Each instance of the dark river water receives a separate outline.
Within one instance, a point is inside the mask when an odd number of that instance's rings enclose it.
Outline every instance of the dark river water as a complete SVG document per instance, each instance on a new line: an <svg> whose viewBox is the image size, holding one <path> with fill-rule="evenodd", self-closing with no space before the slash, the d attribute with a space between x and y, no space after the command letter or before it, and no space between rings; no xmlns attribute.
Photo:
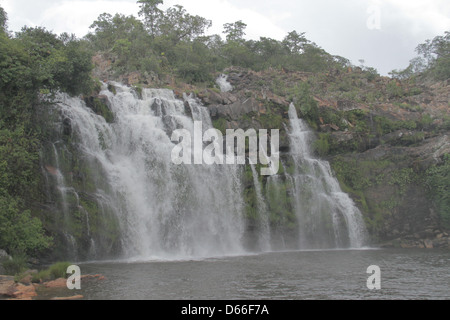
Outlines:
<svg viewBox="0 0 450 320"><path fill-rule="evenodd" d="M450 251L409 249L371 249L364 250L291 251L287 252L275 252L253 255L222 257L199 260L120 262L96 262L79 264L82 274L103 274L107 279L83 283L81 290L73 290L72 294L82 294L86 300L269 300L325 300L421 299L450 299ZM372 274L367 272L368 267L374 265L380 268L380 289L369 289L367 283Z"/></svg>

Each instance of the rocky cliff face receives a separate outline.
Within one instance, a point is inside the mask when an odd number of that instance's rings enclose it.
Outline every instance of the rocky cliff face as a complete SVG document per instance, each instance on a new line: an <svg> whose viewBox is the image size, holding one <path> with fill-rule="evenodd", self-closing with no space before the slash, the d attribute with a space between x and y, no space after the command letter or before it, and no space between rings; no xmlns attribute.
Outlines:
<svg viewBox="0 0 450 320"><path fill-rule="evenodd" d="M281 128L281 152L286 152L290 148L286 138L287 108L290 102L296 100L295 89L298 84L308 82L311 87L311 94L317 103L318 121L309 121L317 133L316 151L330 162L344 190L352 196L365 216L365 220L374 242L386 246L419 247L449 247L450 241L445 209L437 205L436 192L430 184L430 173L433 168L443 166L450 151L449 126L450 87L448 82L440 83L403 83L387 78L380 77L370 82L359 70L350 70L344 74L330 74L320 80L316 75L298 72L276 71L256 72L235 68L227 70L228 80L235 90L223 93L211 89L203 89L197 95L209 109L215 124L218 129ZM339 87L348 82L358 89L351 95L344 95L346 89ZM448 173L444 185L449 188Z"/></svg>
<svg viewBox="0 0 450 320"><path fill-rule="evenodd" d="M299 116L307 119L317 138L314 147L316 155L328 160L344 191L350 195L362 212L373 243L385 246L408 247L450 247L450 217L447 197L449 178L445 170L449 165L450 141L449 137L450 123L450 83L402 82L382 77L371 77L360 70L336 71L321 75L283 70L270 70L259 72L238 68L231 68L225 71L234 90L222 93L217 86L210 85L205 87L184 84L171 78L161 79L154 75L143 75L138 72L116 78L110 72L108 63L98 58L95 75L104 81L116 80L135 87L138 94L141 87L164 87L173 89L176 95L182 99L183 93L194 93L208 109L215 127L225 133L225 129L280 129L280 146L281 158L287 165L280 170L280 177L291 169L287 155L290 149L287 129L289 124L288 109L291 102L295 103ZM272 214L272 227L288 237L295 226L291 208L277 196L268 202ZM86 104L110 122L114 122L114 115L109 111L107 97L85 97ZM246 215L251 216L257 205L254 193L251 172L245 174ZM67 167L67 172L80 173L81 195L89 200L89 172L83 173L83 166L79 164L75 171ZM119 235L112 222L105 225L114 227L107 233L114 239L108 239L105 246L115 246ZM70 125L62 123L62 136L70 136ZM98 208L91 208L90 216L98 216ZM283 185L286 195L289 196L289 189ZM44 167L51 173L51 167ZM263 179L261 183L265 185L267 181ZM72 163L80 162L73 158Z"/></svg>

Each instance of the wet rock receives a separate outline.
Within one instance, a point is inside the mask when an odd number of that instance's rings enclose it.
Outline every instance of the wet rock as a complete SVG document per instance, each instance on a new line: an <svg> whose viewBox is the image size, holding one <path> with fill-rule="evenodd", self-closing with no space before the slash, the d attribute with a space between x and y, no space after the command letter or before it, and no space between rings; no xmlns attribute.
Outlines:
<svg viewBox="0 0 450 320"><path fill-rule="evenodd" d="M122 82L125 84L130 86L138 83L141 82L142 76L140 72L131 72L131 73L123 77Z"/></svg>
<svg viewBox="0 0 450 320"><path fill-rule="evenodd" d="M432 240L427 239L423 241L424 243L425 248L430 249L434 248L433 247L433 243Z"/></svg>
<svg viewBox="0 0 450 320"><path fill-rule="evenodd" d="M354 136L352 133L348 132L345 132L340 131L336 132L332 132L332 138L339 144L349 142L354 140ZM329 132L331 131L331 127L326 127L324 128L325 132Z"/></svg>
<svg viewBox="0 0 450 320"><path fill-rule="evenodd" d="M232 120L239 120L243 115L248 114L253 112L256 113L261 113L265 112L265 108L253 98L247 98L246 100L233 103L229 105L223 105L217 107L217 116L222 117Z"/></svg>
<svg viewBox="0 0 450 320"><path fill-rule="evenodd" d="M14 278L13 276L0 276L0 296L11 296L12 292L13 292L15 283Z"/></svg>
<svg viewBox="0 0 450 320"><path fill-rule="evenodd" d="M432 241L432 244L434 248L445 248L449 245L448 244L449 239L444 238L440 238Z"/></svg>
<svg viewBox="0 0 450 320"><path fill-rule="evenodd" d="M82 281L84 279L88 279L105 280L106 278L106 277L100 274L96 274L94 275L85 275L81 276Z"/></svg>
<svg viewBox="0 0 450 320"><path fill-rule="evenodd" d="M206 89L206 90L201 92L197 95L205 106L214 105L225 105L237 102L238 98L231 93L229 92L218 92L214 90L210 89Z"/></svg>
<svg viewBox="0 0 450 320"><path fill-rule="evenodd" d="M20 283L16 283L13 276L0 276L0 296L6 297L12 300L32 300L32 298L37 296L35 285L31 284L28 285Z"/></svg>
<svg viewBox="0 0 450 320"><path fill-rule="evenodd" d="M47 288L66 288L67 286L67 280L63 278L59 278L55 280L54 280L44 283L44 286Z"/></svg>
<svg viewBox="0 0 450 320"><path fill-rule="evenodd" d="M184 103L184 107L185 113L188 117L192 117L192 111L188 101L185 101Z"/></svg>
<svg viewBox="0 0 450 320"><path fill-rule="evenodd" d="M37 294L36 289L34 285L26 285L19 283L20 284L16 284L14 288L14 292L12 294L12 299L15 300L32 300L32 298L37 296Z"/></svg>
<svg viewBox="0 0 450 320"><path fill-rule="evenodd" d="M69 118L65 118L62 123L62 135L70 137L72 134L72 128L71 119Z"/></svg>
<svg viewBox="0 0 450 320"><path fill-rule="evenodd" d="M0 250L0 262L11 259L11 255L10 257L9 255L5 250L1 249Z"/></svg>
<svg viewBox="0 0 450 320"><path fill-rule="evenodd" d="M339 127L333 124L323 124L325 125L320 125L320 131L323 132L329 132L327 133L334 131L339 131Z"/></svg>

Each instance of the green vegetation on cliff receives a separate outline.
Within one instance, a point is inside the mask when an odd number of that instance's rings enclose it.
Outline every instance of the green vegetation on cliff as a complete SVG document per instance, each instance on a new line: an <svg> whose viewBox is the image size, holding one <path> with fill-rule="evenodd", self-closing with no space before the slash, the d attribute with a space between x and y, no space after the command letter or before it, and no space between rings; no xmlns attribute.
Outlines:
<svg viewBox="0 0 450 320"><path fill-rule="evenodd" d="M12 38L6 31L6 17L2 8L1 12L0 49L0 209L0 247L11 253L34 255L51 246L52 238L46 231L41 219L41 210L35 206L42 198L42 174L40 164L40 149L46 132L45 115L47 106L43 95L62 91L75 95L90 91L92 86L91 73L92 69L91 54L86 48L83 42L65 34L57 36L42 28L24 28Z"/></svg>
<svg viewBox="0 0 450 320"><path fill-rule="evenodd" d="M189 14L182 6L176 5L164 11L158 8L164 1L142 0L139 3L141 9L139 13L142 21L133 16L102 14L91 26L92 32L85 36L93 49L112 61L112 69L116 75L138 71L144 75L156 74L161 78L168 76L175 76L189 83L213 83L215 74L231 66L239 66L255 70L264 70L269 68L321 72L334 68L343 69L351 64L344 58L330 55L314 43L306 39L304 33L291 32L281 41L263 37L257 41L244 39L246 24L241 21L224 24L225 41L218 35L208 35L204 34L212 24L210 20Z"/></svg>
<svg viewBox="0 0 450 320"><path fill-rule="evenodd" d="M418 56L410 61L410 65L405 69L400 71L396 70L392 71L391 75L396 78L405 79L421 75L430 78L437 80L446 80L450 78L450 31L446 31L444 36L437 36L431 40L426 40L425 43L419 45L416 49Z"/></svg>
<svg viewBox="0 0 450 320"><path fill-rule="evenodd" d="M429 195L433 200L438 211L443 221L448 228L450 228L450 192L449 194L450 186L450 154L446 154L444 157L444 161L442 164L438 165L431 166L425 173L425 182L428 188Z"/></svg>

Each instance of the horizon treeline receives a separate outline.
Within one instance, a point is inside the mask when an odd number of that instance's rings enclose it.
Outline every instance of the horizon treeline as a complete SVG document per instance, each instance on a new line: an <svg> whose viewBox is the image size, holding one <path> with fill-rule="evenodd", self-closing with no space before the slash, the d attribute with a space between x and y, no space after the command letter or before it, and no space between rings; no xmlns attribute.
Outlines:
<svg viewBox="0 0 450 320"><path fill-rule="evenodd" d="M258 41L245 39L247 25L241 20L224 24L222 34L207 35L207 31L212 25L212 21L200 16L188 13L182 5L174 5L164 11L160 8L164 0L138 0L139 9L139 18L132 15L102 13L91 25L89 33L80 39L66 33L54 37L66 41L70 40L76 42L91 54L100 53L113 61L113 69L117 75L138 71L144 74L171 75L189 83L213 83L215 74L231 66L237 66L259 71L270 68L317 73L327 72L334 69L344 69L356 66L344 57L330 54L306 37L305 32L291 31L280 41L262 36ZM445 80L450 78L450 31L442 35L417 46L416 51L418 56L410 61L410 65L403 70L393 70L388 74L393 78L404 80L419 75L424 75L435 80ZM38 38L40 33L53 34L44 28L36 28L24 27L15 37L25 33L34 33ZM364 66L363 61L359 67L369 74L372 79L380 75L375 68ZM1 9L0 28L6 30L7 14Z"/></svg>

